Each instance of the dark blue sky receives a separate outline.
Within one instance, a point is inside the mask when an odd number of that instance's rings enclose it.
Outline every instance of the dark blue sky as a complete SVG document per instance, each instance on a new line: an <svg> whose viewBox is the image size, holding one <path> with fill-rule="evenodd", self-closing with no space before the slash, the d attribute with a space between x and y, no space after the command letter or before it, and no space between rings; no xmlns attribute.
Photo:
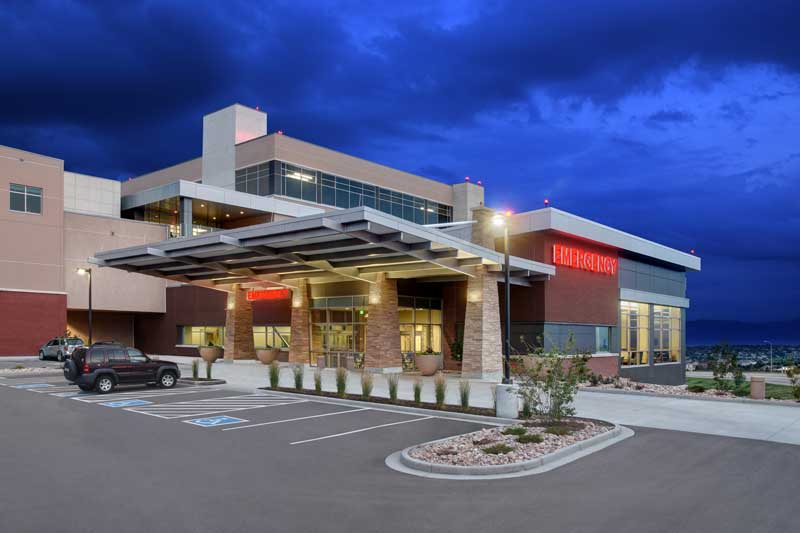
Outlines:
<svg viewBox="0 0 800 533"><path fill-rule="evenodd" d="M69 170L123 179L200 155L202 115L237 101L268 111L270 129L450 183L469 175L484 180L490 205L520 211L539 207L546 196L552 205L683 250L695 248L704 261L702 273L690 275L691 319L783 320L800 317L800 1L716 1L388 2L44 2L7 0L0 5L0 143L63 158Z"/></svg>

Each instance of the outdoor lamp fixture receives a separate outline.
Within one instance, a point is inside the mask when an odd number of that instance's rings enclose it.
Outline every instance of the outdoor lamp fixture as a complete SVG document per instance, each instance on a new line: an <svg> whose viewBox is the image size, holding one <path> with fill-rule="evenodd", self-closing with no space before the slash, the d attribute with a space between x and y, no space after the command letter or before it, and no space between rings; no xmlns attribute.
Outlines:
<svg viewBox="0 0 800 533"><path fill-rule="evenodd" d="M511 350L510 339L511 332L510 305L510 266L509 243L509 231L511 211L509 210L502 214L496 214L492 219L492 224L496 227L502 227L504 239L504 259L505 293L504 342L503 344L504 366L502 384L511 384L510 371L510 354Z"/></svg>
<svg viewBox="0 0 800 533"><path fill-rule="evenodd" d="M83 276L85 275L88 276L89 289L88 290L88 346L92 346L92 272L91 268L77 268L76 271L77 274Z"/></svg>

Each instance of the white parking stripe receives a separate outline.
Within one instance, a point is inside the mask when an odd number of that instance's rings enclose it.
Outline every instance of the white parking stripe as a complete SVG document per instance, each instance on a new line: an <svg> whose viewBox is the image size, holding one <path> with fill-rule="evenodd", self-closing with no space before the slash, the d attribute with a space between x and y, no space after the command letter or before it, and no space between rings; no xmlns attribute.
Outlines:
<svg viewBox="0 0 800 533"><path fill-rule="evenodd" d="M294 404L307 402L307 400L294 398L284 398L283 396L260 393L217 398L208 398L171 403L167 403L138 407L133 407L125 409L134 412L165 419L172 419L193 416L200 416L260 408Z"/></svg>
<svg viewBox="0 0 800 533"><path fill-rule="evenodd" d="M147 389L139 391L126 391L101 395L97 394L88 394L84 397L77 397L71 399L87 403L96 403L108 401L112 399L143 398L155 398L165 396L170 396L188 394L193 394L205 392L211 392L221 390L217 388L208 389L199 387L194 388L159 390L151 390Z"/></svg>
<svg viewBox="0 0 800 533"><path fill-rule="evenodd" d="M291 402L266 404L256 404L244 407L228 408L215 409L213 406L208 405L201 408L188 408L175 411L167 411L151 410L144 407L140 408L125 408L124 410L164 419L174 419L195 416L201 416L254 409L281 406L308 402L305 400Z"/></svg>
<svg viewBox="0 0 800 533"><path fill-rule="evenodd" d="M307 443L354 434L381 428L398 425L420 421L436 418L432 416L425 416L425 417L378 425L346 432L320 437L298 441L290 443L292 445Z"/></svg>
<svg viewBox="0 0 800 533"><path fill-rule="evenodd" d="M293 418L267 422L235 427L222 429L225 431L250 428L270 425L318 418L362 411L370 410L370 408L360 408L358 409L353 409L349 410L302 417Z"/></svg>

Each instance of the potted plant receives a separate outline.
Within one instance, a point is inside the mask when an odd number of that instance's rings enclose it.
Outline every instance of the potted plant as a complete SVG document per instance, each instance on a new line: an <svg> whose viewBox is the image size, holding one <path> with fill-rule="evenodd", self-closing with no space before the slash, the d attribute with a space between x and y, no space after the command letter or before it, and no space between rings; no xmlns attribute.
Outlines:
<svg viewBox="0 0 800 533"><path fill-rule="evenodd" d="M256 349L256 355L259 361L263 364L268 365L277 359L280 352L278 348L268 346L263 349Z"/></svg>
<svg viewBox="0 0 800 533"><path fill-rule="evenodd" d="M436 353L429 347L425 352L417 353L415 356L415 363L417 368L423 376L430 376L435 374L440 368L442 364L442 358L440 353Z"/></svg>
<svg viewBox="0 0 800 533"><path fill-rule="evenodd" d="M214 363L219 358L223 357L224 352L223 348L215 345L210 341L207 346L198 348L199 354L203 360L210 363Z"/></svg>

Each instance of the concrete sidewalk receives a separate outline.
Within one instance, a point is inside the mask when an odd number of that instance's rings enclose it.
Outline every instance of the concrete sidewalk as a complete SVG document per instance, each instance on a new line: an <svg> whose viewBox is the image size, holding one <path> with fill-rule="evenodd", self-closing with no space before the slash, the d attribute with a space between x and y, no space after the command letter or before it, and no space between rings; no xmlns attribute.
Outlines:
<svg viewBox="0 0 800 533"><path fill-rule="evenodd" d="M575 402L578 415L626 425L762 440L800 445L800 407L717 401L709 401L580 391ZM232 388L247 390L268 385L268 368L256 361L238 361L232 364L218 363L213 366L213 376L225 379ZM470 380L471 391L470 402L471 406L492 408L494 382ZM413 383L420 376L403 374L400 379L397 395L403 399L413 400ZM459 404L458 375L448 375L447 403ZM374 375L373 395L388 397L388 387L385 375ZM423 377L422 401L434 402L433 377ZM322 372L324 390L335 391L335 369L327 369ZM162 358L179 362L183 375L190 376L191 357L162 356ZM351 372L348 381L348 393L361 394L359 373ZM294 387L291 368L284 365L281 369L281 386ZM313 389L314 369L306 367L304 378L304 388ZM205 364L201 361L201 376L205 371Z"/></svg>

